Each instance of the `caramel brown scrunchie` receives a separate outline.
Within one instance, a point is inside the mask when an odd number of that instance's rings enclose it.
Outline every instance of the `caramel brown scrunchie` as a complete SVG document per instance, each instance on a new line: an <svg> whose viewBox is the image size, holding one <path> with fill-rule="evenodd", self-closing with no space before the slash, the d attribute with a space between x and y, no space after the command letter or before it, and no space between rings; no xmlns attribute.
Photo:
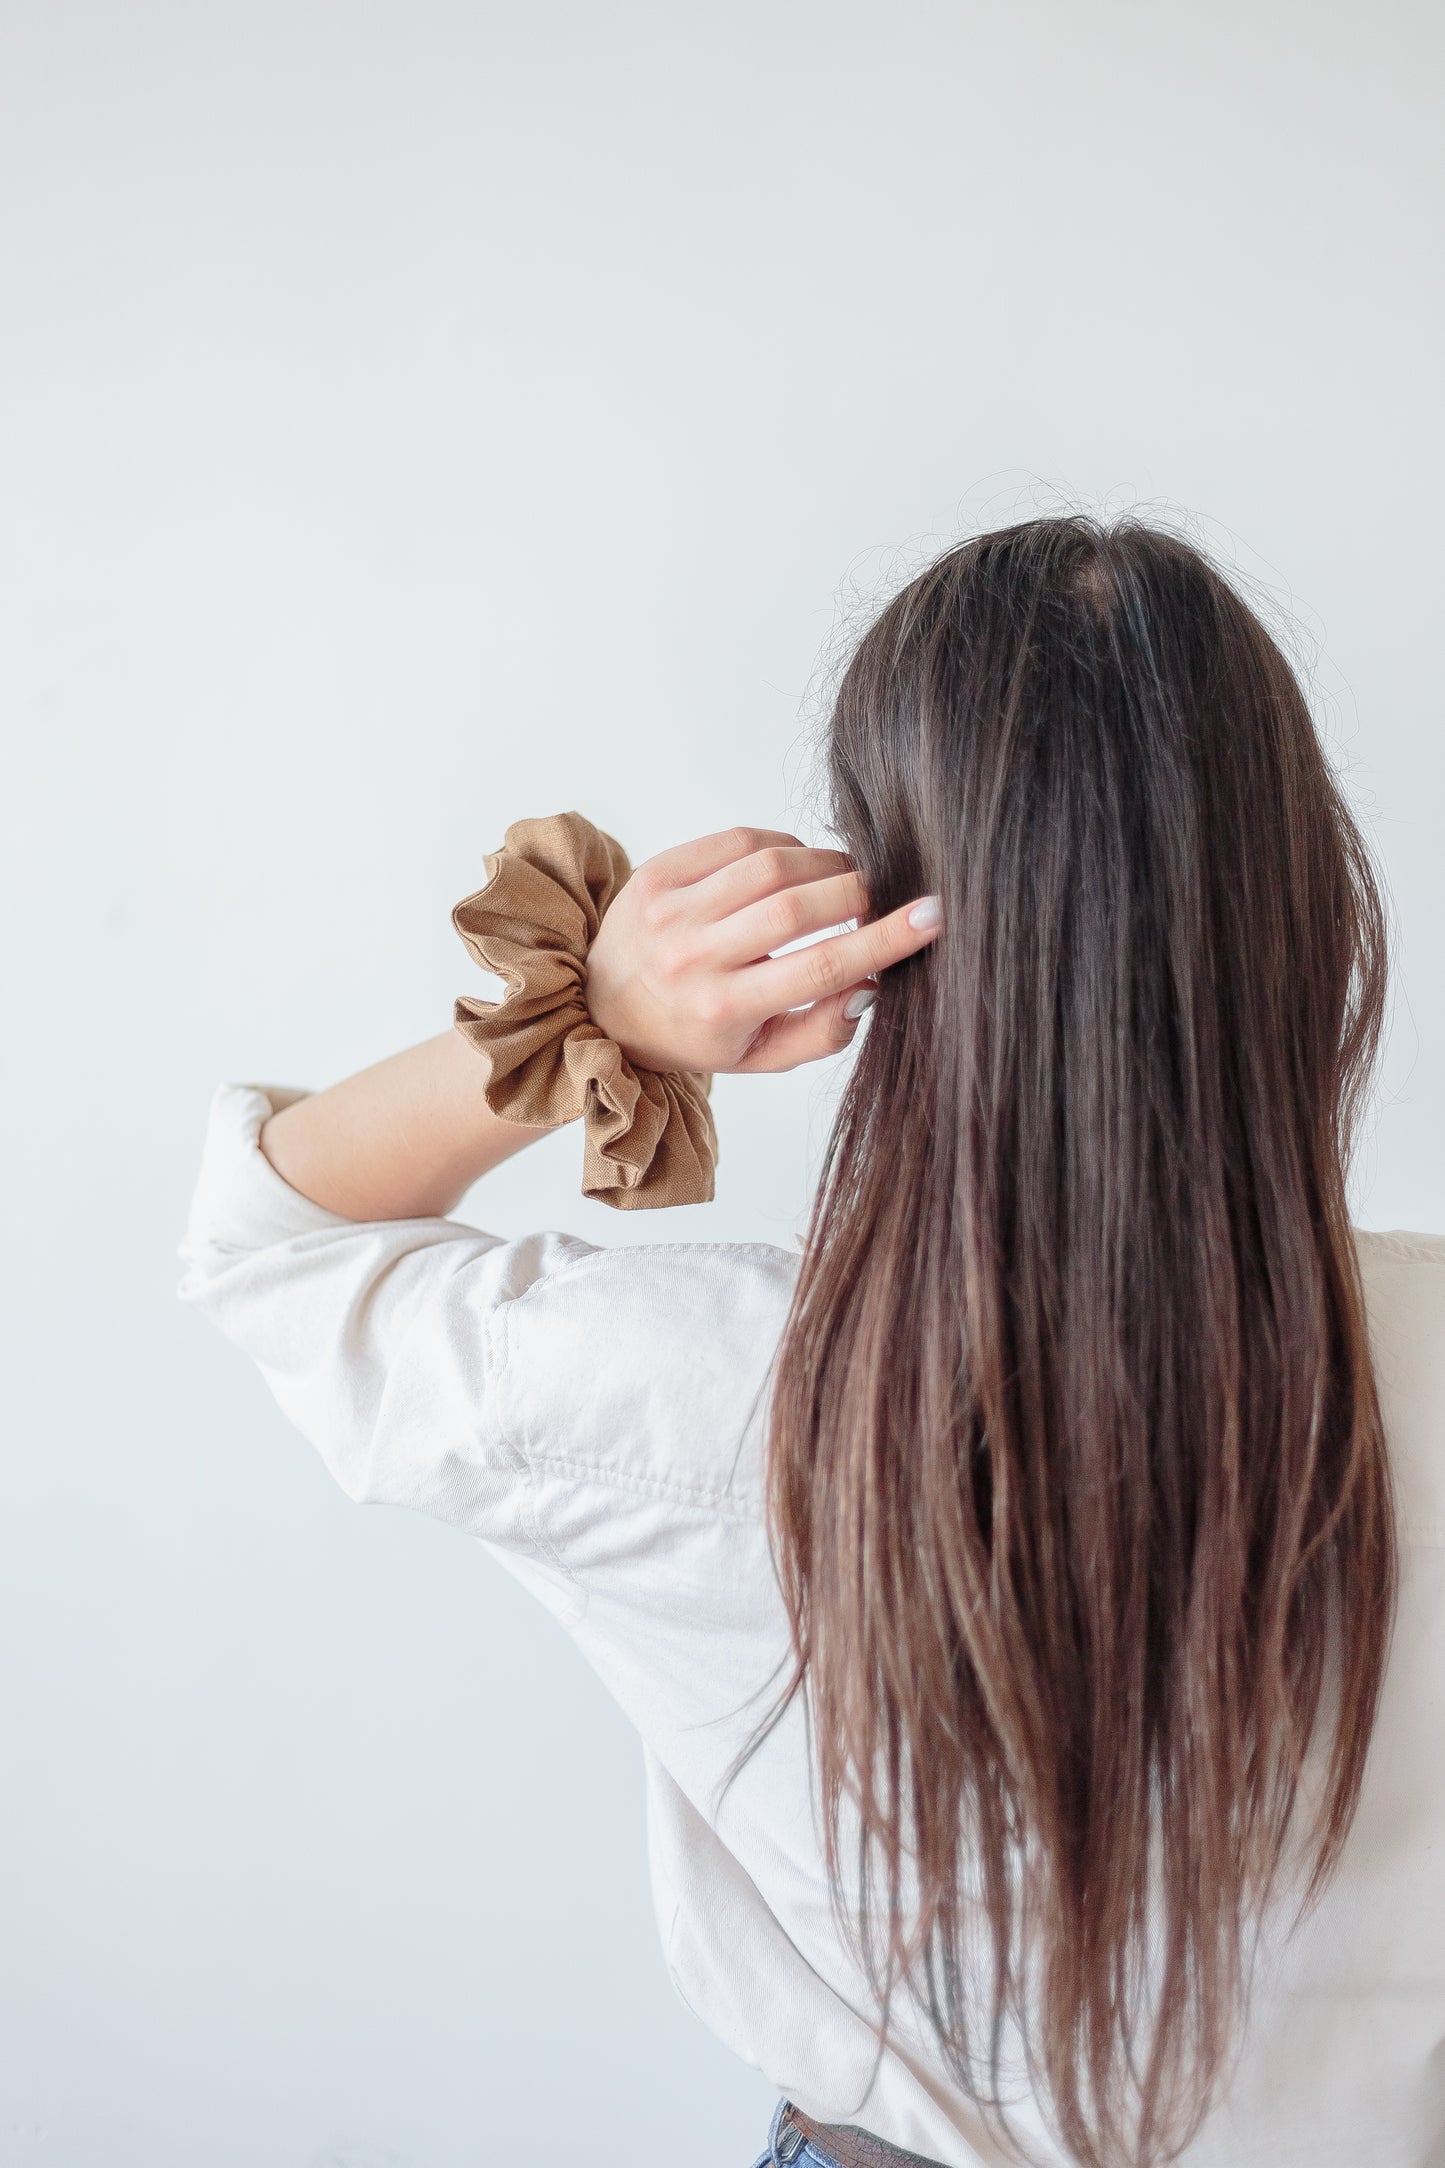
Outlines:
<svg viewBox="0 0 1445 2168"><path fill-rule="evenodd" d="M633 870L623 847L576 811L513 822L500 849L485 858L488 885L455 906L451 920L477 964L507 980L508 992L499 1003L459 995L454 1008L454 1025L486 1059L485 1099L494 1113L517 1123L549 1128L584 1116L583 1195L624 1210L711 1201L719 1147L708 1096L710 1073L637 1069L592 1020L585 999L586 955L608 905Z"/></svg>

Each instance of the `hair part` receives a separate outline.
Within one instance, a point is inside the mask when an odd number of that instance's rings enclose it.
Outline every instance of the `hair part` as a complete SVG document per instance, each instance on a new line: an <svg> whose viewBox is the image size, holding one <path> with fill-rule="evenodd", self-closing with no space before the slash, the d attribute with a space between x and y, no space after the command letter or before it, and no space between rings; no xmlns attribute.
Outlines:
<svg viewBox="0 0 1445 2168"><path fill-rule="evenodd" d="M792 1632L793 1670L773 1719L804 1692L821 1775L830 1886L884 2006L901 1980L924 2002L956 2081L1006 2128L1000 2045L1012 2027L1059 2139L1086 2168L1170 2158L1198 2128L1225 2070L1247 1994L1250 1938L1299 1840L1302 1906L1325 1886L1354 1815L1386 1658L1396 1588L1394 1509L1344 1185L1352 1135L1381 1033L1387 930L1370 863L1285 656L1242 599L1194 546L1133 519L1107 525L1078 515L1027 521L953 547L890 601L859 643L837 689L827 740L835 831L862 873L874 916L928 890L943 898L942 938L885 974L834 1125L773 1383L769 1420L768 1525ZM852 1894L843 1874L845 1812L857 1833Z"/></svg>

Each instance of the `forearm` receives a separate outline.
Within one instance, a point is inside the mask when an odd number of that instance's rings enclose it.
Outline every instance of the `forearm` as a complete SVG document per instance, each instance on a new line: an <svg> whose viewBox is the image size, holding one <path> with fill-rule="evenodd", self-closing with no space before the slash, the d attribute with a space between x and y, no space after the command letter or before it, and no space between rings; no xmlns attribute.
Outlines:
<svg viewBox="0 0 1445 2168"><path fill-rule="evenodd" d="M388 1057L335 1084L284 1107L262 1125L259 1141L265 1157L288 1184L315 1202L347 1218L363 1221L447 1215L481 1175L547 1131L503 1121L485 1104L483 1057L454 1029Z"/></svg>

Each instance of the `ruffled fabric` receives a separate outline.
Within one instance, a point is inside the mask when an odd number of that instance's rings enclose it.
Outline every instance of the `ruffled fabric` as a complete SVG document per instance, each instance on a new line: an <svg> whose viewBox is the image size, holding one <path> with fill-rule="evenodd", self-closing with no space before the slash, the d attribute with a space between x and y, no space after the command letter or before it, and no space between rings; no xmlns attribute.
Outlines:
<svg viewBox="0 0 1445 2168"><path fill-rule="evenodd" d="M452 922L477 964L507 981L508 992L499 1003L459 995L454 1008L454 1025L486 1059L485 1097L493 1113L520 1124L547 1127L584 1119L583 1195L619 1209L642 1209L711 1201L718 1150L706 1072L638 1070L590 1018L585 995L586 955L608 905L633 870L623 847L580 814L569 812L512 823L501 848L484 859L488 884L453 908Z"/></svg>

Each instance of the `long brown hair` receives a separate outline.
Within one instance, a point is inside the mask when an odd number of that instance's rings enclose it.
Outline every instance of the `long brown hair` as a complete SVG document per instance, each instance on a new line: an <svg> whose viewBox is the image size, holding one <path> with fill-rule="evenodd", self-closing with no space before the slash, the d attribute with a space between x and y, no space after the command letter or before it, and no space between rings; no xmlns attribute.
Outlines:
<svg viewBox="0 0 1445 2168"><path fill-rule="evenodd" d="M963 2089L999 2116L999 2041L1012 2028L1063 2147L1092 2168L1169 2157L1194 2133L1221 2080L1247 1995L1250 1943L1305 1809L1305 1750L1324 1740L1321 1784L1304 1831L1301 1905L1325 1886L1355 1810L1389 1642L1396 1579L1392 1498L1344 1187L1351 1137L1381 1031L1388 931L1369 861L1284 652L1236 590L1192 544L1145 523L1037 518L953 547L887 604L843 673L827 734L833 823L880 914L925 891L942 896L942 937L885 975L835 1122L772 1388L768 1519L796 1657L783 1705L804 1687L819 1760L834 1903L843 1898L843 1801L860 1835L850 1917L880 1995L907 1976Z"/></svg>

